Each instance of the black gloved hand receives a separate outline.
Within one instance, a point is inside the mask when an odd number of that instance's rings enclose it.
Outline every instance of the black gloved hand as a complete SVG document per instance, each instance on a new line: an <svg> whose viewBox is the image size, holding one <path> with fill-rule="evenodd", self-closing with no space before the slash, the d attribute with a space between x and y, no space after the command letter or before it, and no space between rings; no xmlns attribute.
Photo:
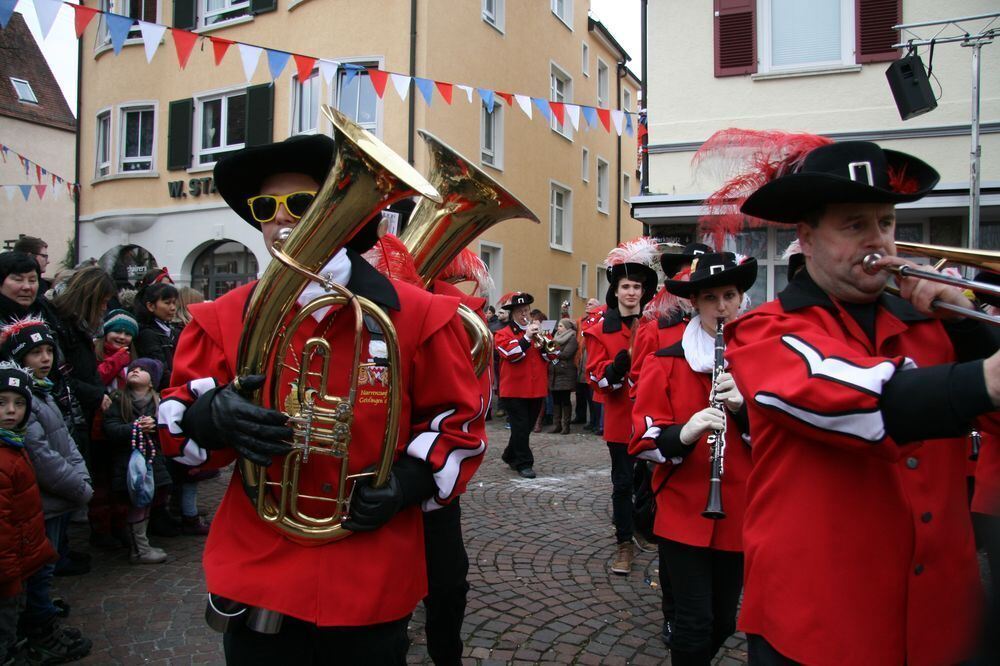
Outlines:
<svg viewBox="0 0 1000 666"><path fill-rule="evenodd" d="M255 464L269 467L272 456L286 455L293 447L280 440L291 440L293 430L285 424L288 418L278 411L261 407L251 402L231 384L214 389L201 396L185 411L181 426L185 434L202 448L214 450L230 447ZM240 390L248 394L261 388L265 381L265 375L252 375L240 379Z"/></svg>
<svg viewBox="0 0 1000 666"><path fill-rule="evenodd" d="M349 516L343 523L343 527L354 532L366 532L375 530L389 522L400 510L421 502L431 497L436 489L431 469L428 464L410 456L404 455L393 466L385 485L380 488L373 488L371 484L374 477L366 477L358 481L354 489L349 511Z"/></svg>
<svg viewBox="0 0 1000 666"><path fill-rule="evenodd" d="M612 362L605 371L606 378L613 384L620 384L629 371L631 364L631 358L628 351L623 349L616 354Z"/></svg>

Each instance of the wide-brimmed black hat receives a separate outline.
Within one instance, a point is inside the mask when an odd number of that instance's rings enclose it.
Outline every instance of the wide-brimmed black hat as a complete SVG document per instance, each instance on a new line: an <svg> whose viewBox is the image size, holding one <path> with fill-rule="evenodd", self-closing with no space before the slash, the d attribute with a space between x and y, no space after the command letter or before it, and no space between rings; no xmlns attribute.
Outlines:
<svg viewBox="0 0 1000 666"><path fill-rule="evenodd" d="M660 255L660 264L666 278L671 278L686 265L690 264L695 257L713 252L713 249L704 243L697 242L693 242L684 246L680 253L669 253L665 252Z"/></svg>
<svg viewBox="0 0 1000 666"><path fill-rule="evenodd" d="M531 294L524 292L516 292L510 296L510 300L502 305L501 308L507 310L512 310L517 307L525 305L530 305L535 301Z"/></svg>
<svg viewBox="0 0 1000 666"><path fill-rule="evenodd" d="M669 293L684 298L689 298L699 290L728 285L733 285L741 292L748 291L757 278L757 260L751 257L737 265L736 255L730 252L703 254L692 263L690 277L686 280L667 279L664 284Z"/></svg>
<svg viewBox="0 0 1000 666"><path fill-rule="evenodd" d="M776 222L793 224L803 221L804 215L829 203L899 203L917 201L933 189L940 177L937 171L921 160L905 153L884 149L874 143L861 141L848 141L821 146L808 153L796 171L768 182L751 195L742 205L741 210L744 214Z"/></svg>
<svg viewBox="0 0 1000 666"><path fill-rule="evenodd" d="M618 308L618 302L616 294L618 282L623 279L627 279L642 283L643 287L643 294L640 301L640 308L644 308L647 303L654 297L658 286L658 278L655 270L644 264L628 262L607 266L606 273L609 285L606 294L606 303L609 308Z"/></svg>

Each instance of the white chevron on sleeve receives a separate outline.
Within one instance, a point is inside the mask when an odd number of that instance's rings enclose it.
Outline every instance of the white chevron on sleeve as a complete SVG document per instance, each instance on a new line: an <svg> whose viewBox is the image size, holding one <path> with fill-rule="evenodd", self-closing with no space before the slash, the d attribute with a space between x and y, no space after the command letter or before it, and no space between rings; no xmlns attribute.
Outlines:
<svg viewBox="0 0 1000 666"><path fill-rule="evenodd" d="M784 335L781 340L802 357L808 366L810 375L822 377L843 383L877 395L881 394L883 385L898 371L896 365L888 360L869 368L861 367L833 357L823 357L819 351L796 336ZM903 369L911 369L917 367L911 359L907 358Z"/></svg>
<svg viewBox="0 0 1000 666"><path fill-rule="evenodd" d="M885 436L885 427L881 411L877 410L868 412L861 411L845 414L827 415L808 410L791 404L772 394L758 393L754 399L759 404L775 408L788 414L797 419L820 429L852 436L871 442L881 441Z"/></svg>

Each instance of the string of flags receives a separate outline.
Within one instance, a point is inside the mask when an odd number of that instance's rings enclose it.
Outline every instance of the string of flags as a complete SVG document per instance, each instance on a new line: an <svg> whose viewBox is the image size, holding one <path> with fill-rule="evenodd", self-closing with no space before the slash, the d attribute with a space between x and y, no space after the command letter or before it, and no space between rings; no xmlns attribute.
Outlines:
<svg viewBox="0 0 1000 666"><path fill-rule="evenodd" d="M78 39L96 15L102 15L107 28L108 38L115 54L119 54L130 34L137 25L144 46L147 63L152 61L166 32L170 32L180 68L185 68L199 39L206 39L211 43L215 65L219 66L231 46L237 46L246 79L250 82L258 68L261 57L265 52L270 79L277 80L292 60L300 81L308 78L316 67L330 87L339 69L345 72L345 86L359 73L367 72L377 95L381 100L390 81L399 97L405 101L412 84L427 105L431 106L436 93L448 106L454 102L456 88L472 104L475 95L479 96L490 113L499 100L512 107L516 105L530 120L536 111L549 123L553 118L561 124L570 123L575 131L579 131L581 116L587 129L601 125L605 131L635 136L637 123L640 140L645 128L642 119L634 112L554 101L538 97L419 77L281 50L267 48L214 36L205 36L185 30L145 21L61 0L21 0L34 3L43 38L47 36L64 4L73 9L76 35ZM0 27L5 27L19 0L0 0Z"/></svg>
<svg viewBox="0 0 1000 666"><path fill-rule="evenodd" d="M50 193L50 198L54 198L58 199L61 188L51 187L44 184L2 184L0 186L5 192L7 201L12 201L17 195L19 191L25 202L31 198L32 193L36 193L39 200L44 199L46 193Z"/></svg>
<svg viewBox="0 0 1000 666"><path fill-rule="evenodd" d="M1 185L7 192L8 201L12 199L18 188L27 202L32 190L36 191L39 199L43 199L47 191L58 197L61 190L60 186L64 186L72 198L80 188L78 184L47 169L7 145L0 143L0 158L4 163L8 163L8 157L12 154L17 157L20 165L24 170L25 175L29 178L34 174L37 183L31 184ZM1 4L10 0L0 0ZM51 182L46 184L43 179Z"/></svg>

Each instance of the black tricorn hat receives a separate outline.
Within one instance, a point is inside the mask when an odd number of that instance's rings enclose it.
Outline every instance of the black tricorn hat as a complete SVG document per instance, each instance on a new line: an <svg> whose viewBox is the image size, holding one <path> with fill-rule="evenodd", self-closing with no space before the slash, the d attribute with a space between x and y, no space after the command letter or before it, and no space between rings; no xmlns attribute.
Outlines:
<svg viewBox="0 0 1000 666"><path fill-rule="evenodd" d="M669 293L684 298L689 298L699 290L728 285L733 285L741 292L746 292L755 282L757 275L757 260L751 257L738 264L736 262L736 255L730 252L703 254L692 263L689 280L666 279L664 284Z"/></svg>
<svg viewBox="0 0 1000 666"><path fill-rule="evenodd" d="M606 273L609 285L606 294L606 303L609 308L618 308L618 301L616 292L619 281L626 278L643 284L643 294L640 301L640 308L644 308L647 303L654 297L658 286L658 278L655 270L644 264L628 262L607 266Z"/></svg>
<svg viewBox="0 0 1000 666"><path fill-rule="evenodd" d="M684 246L680 253L669 253L665 252L660 255L660 261L661 267L667 279L672 277L686 265L690 264L694 258L700 255L713 252L712 248L703 243L697 242L693 242Z"/></svg>
<svg viewBox="0 0 1000 666"><path fill-rule="evenodd" d="M902 152L884 149L874 143L861 141L847 141L822 146L810 151L795 172L777 178L763 185L743 203L741 210L744 214L775 222L793 224L803 221L804 216L822 206L831 203L899 203L916 201L932 190L940 178L938 172L922 160Z"/></svg>
<svg viewBox="0 0 1000 666"><path fill-rule="evenodd" d="M529 305L533 303L534 299L532 295L526 292L515 292L511 297L509 302L502 305L501 308L507 310L512 310L517 307L525 305Z"/></svg>

